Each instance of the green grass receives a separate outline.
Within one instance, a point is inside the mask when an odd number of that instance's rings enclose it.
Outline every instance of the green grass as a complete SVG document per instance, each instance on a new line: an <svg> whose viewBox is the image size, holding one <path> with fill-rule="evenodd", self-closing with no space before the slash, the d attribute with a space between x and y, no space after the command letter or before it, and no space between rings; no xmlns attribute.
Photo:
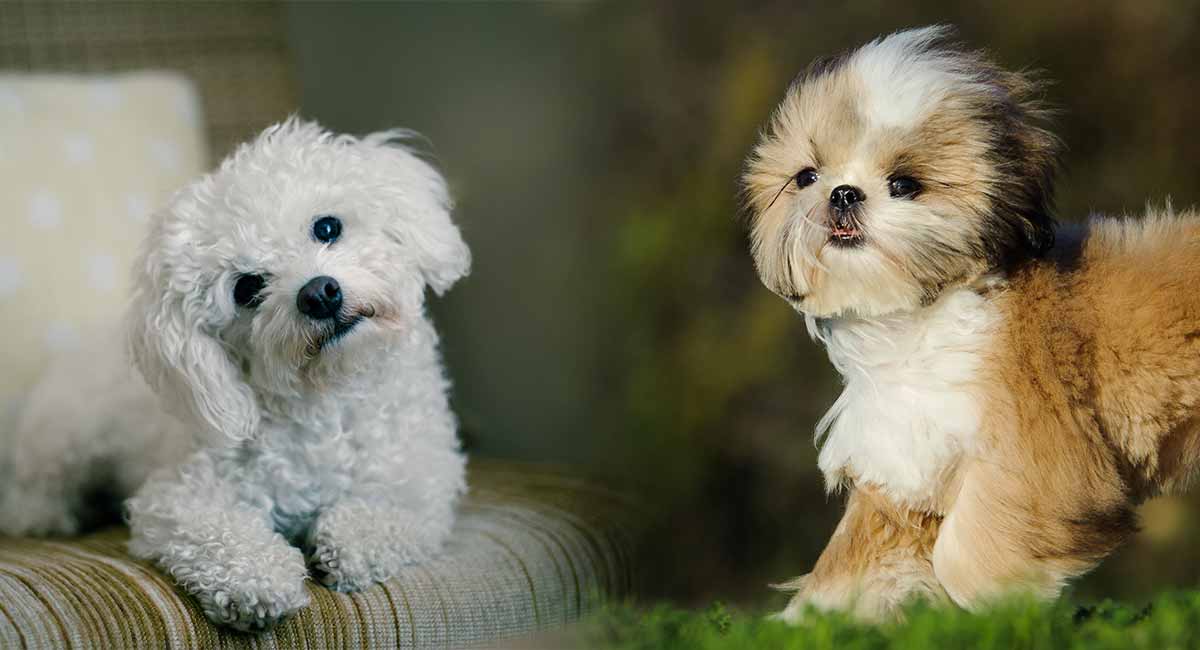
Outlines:
<svg viewBox="0 0 1200 650"><path fill-rule="evenodd" d="M1024 601L1012 602L977 615L960 610L916 605L906 610L904 622L875 625L858 623L843 615L814 613L804 625L791 626L767 619L760 614L731 611L719 603L703 611L689 611L663 605L646 610L627 605L613 606L591 617L581 628L588 646L616 650L693 650L747 648L823 650L863 650L889 648L920 650L966 648L996 649L1139 648L1158 650L1200 647L1200 592L1180 592L1161 595L1148 605L1130 606L1107 601L1097 606L1079 607L1062 603L1049 605Z"/></svg>

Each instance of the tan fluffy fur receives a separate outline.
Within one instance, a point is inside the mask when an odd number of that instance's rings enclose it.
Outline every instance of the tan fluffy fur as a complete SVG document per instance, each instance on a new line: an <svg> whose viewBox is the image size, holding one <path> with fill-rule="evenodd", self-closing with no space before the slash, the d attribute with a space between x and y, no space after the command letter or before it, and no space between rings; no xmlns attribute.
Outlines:
<svg viewBox="0 0 1200 650"><path fill-rule="evenodd" d="M781 103L749 160L744 180L754 260L764 283L803 313L850 383L857 372L877 391L847 391L827 420L856 416L849 431L837 431L842 452L855 449L855 434L887 443L889 433L872 429L871 413L889 413L889 406L869 403L909 376L895 368L964 350L938 348L941 337L955 331L974 344L960 361L913 390L957 398L970 407L943 414L937 407L897 420L946 450L914 462L933 498L921 498L885 470L864 481L864 471L824 467L827 477L850 484L845 517L811 573L787 585L798 592L782 617L796 621L807 607L848 608L868 617L882 616L910 597L945 598L971 608L1018 589L1053 598L1067 581L1092 568L1136 529L1135 506L1145 499L1187 486L1200 457L1200 217L1165 210L1127 219L1096 218L1076 231L1060 231L1054 248L1049 205L1057 140L1038 125L1044 116L1027 77L999 70L980 55L943 45L945 30L931 29L897 34L802 74ZM852 182L869 197L860 205L861 246L833 247L829 187ZM922 180L922 192L914 197L888 197L888 181L900 173ZM802 186L793 181L804 168L818 171L821 181ZM870 346L882 333L894 335L897 345ZM890 404L903 417L914 405L941 401ZM920 317L925 314L949 313L944 322ZM965 321L954 308L981 318ZM962 322L977 327L963 336Z"/></svg>
<svg viewBox="0 0 1200 650"><path fill-rule="evenodd" d="M786 620L798 620L808 606L824 609L852 608L855 613L867 619L875 619L895 611L910 598L919 597L939 601L946 597L933 571L932 553L941 521L940 516L899 507L867 485L851 491L845 514L811 573L777 587L801 593L780 616Z"/></svg>
<svg viewBox="0 0 1200 650"><path fill-rule="evenodd" d="M1029 265L1014 274L994 299L1004 314L1004 326L989 357L984 452L962 469L962 489L954 495L933 556L938 577L955 600L966 605L1015 585L1053 596L1065 581L1093 567L1136 529L1134 507L1144 499L1185 486L1200 458L1200 426L1200 220L1194 214L1149 213L1140 220L1094 219L1077 252L1067 242L1055 257Z"/></svg>

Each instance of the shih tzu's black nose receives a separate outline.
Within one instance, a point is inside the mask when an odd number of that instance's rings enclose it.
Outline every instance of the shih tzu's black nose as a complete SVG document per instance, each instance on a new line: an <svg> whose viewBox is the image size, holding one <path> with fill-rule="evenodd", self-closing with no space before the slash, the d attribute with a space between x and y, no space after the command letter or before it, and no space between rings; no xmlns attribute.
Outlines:
<svg viewBox="0 0 1200 650"><path fill-rule="evenodd" d="M311 318L320 320L332 318L336 315L342 304L342 294L339 283L333 278L328 276L319 276L308 281L300 290L297 295L297 306L300 312Z"/></svg>
<svg viewBox="0 0 1200 650"><path fill-rule="evenodd" d="M865 195L859 188L849 185L840 185L832 190L830 201L834 208L840 210L846 210L855 204L865 200Z"/></svg>

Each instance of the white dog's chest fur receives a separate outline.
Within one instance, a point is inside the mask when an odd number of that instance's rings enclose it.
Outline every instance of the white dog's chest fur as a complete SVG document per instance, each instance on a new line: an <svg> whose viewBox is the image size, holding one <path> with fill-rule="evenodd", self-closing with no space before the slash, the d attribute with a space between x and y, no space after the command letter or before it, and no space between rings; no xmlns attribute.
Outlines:
<svg viewBox="0 0 1200 650"><path fill-rule="evenodd" d="M322 430L315 431L293 426L265 422L254 447L232 450L219 462L220 471L247 493L244 498L270 500L269 508L276 529L290 539L302 533L319 513L343 497L353 485L360 451L352 432L342 430L336 418L331 418Z"/></svg>
<svg viewBox="0 0 1200 650"><path fill-rule="evenodd" d="M874 484L899 502L918 507L930 507L957 461L975 443L980 421L980 405L973 384L999 316L994 307L976 293L966 288L947 292L932 305L915 313L865 320L832 320L819 323L817 336L826 343L831 360L844 377L845 390L816 427L821 446L818 463L831 490L850 480Z"/></svg>

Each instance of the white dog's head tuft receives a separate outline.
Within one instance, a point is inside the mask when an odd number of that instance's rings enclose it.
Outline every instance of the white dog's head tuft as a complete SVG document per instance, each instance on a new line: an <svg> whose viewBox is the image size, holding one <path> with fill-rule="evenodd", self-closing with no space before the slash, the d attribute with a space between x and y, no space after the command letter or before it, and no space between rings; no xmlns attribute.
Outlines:
<svg viewBox="0 0 1200 650"><path fill-rule="evenodd" d="M935 27L900 32L874 41L846 55L814 64L795 80L772 117L749 160L743 180L746 209L750 213L752 249L762 282L812 317L870 316L908 310L933 302L945 287L994 271L1003 271L1043 251L1052 244L1051 189L1059 142L1040 126L1047 114L1036 99L1039 86L1027 76L1000 69L981 54L946 44L947 28Z"/></svg>
<svg viewBox="0 0 1200 650"><path fill-rule="evenodd" d="M294 399L314 390L331 390L378 354L381 337L401 335L412 320L422 318L425 286L441 294L469 271L471 254L450 218L451 203L443 176L402 144L409 132L387 131L358 138L330 133L314 123L293 118L268 129L227 158L217 170L178 192L156 217L134 270L135 292L128 319L134 360L147 380L175 408L229 439L248 439L258 426L262 397Z"/></svg>

